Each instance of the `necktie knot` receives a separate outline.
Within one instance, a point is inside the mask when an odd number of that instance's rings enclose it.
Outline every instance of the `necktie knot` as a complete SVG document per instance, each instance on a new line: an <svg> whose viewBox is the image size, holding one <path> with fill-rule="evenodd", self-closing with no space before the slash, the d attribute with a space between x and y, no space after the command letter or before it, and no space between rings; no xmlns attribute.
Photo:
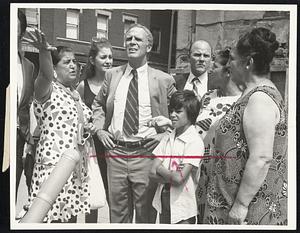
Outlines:
<svg viewBox="0 0 300 233"><path fill-rule="evenodd" d="M131 73L132 73L134 79L137 79L138 75L137 74L137 70L136 69L132 69Z"/></svg>
<svg viewBox="0 0 300 233"><path fill-rule="evenodd" d="M194 77L192 80L192 83L195 83L200 82L201 83L198 77Z"/></svg>

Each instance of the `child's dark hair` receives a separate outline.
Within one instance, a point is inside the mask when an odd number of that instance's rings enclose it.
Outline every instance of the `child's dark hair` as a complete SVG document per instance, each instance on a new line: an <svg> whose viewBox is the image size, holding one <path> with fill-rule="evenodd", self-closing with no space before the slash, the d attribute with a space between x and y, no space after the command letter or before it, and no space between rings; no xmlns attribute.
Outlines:
<svg viewBox="0 0 300 233"><path fill-rule="evenodd" d="M191 124L195 124L197 118L199 114L200 108L200 103L197 97L193 91L188 90L184 90L182 91L177 91L172 95L170 100L169 111L170 113L175 110L177 110L183 107L186 111L188 119L190 120Z"/></svg>

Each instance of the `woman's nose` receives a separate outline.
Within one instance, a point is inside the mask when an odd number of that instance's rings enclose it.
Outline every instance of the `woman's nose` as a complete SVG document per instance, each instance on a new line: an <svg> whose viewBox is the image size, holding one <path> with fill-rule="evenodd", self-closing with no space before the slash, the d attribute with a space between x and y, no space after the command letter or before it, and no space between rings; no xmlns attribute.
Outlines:
<svg viewBox="0 0 300 233"><path fill-rule="evenodd" d="M77 64L72 61L70 63L70 67L72 68L76 68L77 66Z"/></svg>
<svg viewBox="0 0 300 233"><path fill-rule="evenodd" d="M107 63L112 63L112 58L111 57L107 57L105 61Z"/></svg>

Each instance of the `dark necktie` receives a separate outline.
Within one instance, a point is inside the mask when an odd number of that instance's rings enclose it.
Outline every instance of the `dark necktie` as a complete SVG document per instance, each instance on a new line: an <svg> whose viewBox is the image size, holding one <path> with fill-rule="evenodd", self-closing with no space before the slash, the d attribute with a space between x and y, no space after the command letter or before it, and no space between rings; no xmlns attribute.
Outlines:
<svg viewBox="0 0 300 233"><path fill-rule="evenodd" d="M197 97L198 96L199 96L197 85L200 81L199 80L196 76L195 78L193 78L192 82L193 86L193 90Z"/></svg>
<svg viewBox="0 0 300 233"><path fill-rule="evenodd" d="M131 73L132 73L133 77L131 81L130 82L128 90L126 103L124 115L123 130L125 135L130 136L138 133L139 125L139 111L138 90L138 78L137 71L133 69Z"/></svg>

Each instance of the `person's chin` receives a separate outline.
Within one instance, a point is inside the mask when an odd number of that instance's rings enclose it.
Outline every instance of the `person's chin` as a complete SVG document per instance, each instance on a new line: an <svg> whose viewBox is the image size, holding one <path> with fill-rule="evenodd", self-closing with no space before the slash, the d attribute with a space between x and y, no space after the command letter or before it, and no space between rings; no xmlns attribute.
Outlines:
<svg viewBox="0 0 300 233"><path fill-rule="evenodd" d="M108 70L109 70L113 67L109 66L111 67L102 67L102 71L105 72Z"/></svg>
<svg viewBox="0 0 300 233"><path fill-rule="evenodd" d="M197 72L199 75L203 75L201 74L205 73L206 69L201 67L200 67L198 69L197 67Z"/></svg>

